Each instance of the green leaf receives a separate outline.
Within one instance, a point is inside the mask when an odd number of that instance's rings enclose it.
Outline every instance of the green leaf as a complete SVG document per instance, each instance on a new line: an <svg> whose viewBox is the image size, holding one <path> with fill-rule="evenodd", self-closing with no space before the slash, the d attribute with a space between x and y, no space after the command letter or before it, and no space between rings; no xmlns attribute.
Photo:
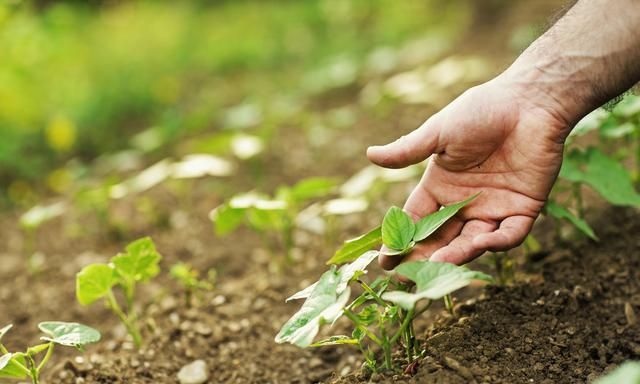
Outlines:
<svg viewBox="0 0 640 384"><path fill-rule="evenodd" d="M290 195L295 201L300 202L311 199L324 197L329 195L335 191L337 185L336 180L328 178L315 177L302 180L290 188Z"/></svg>
<svg viewBox="0 0 640 384"><path fill-rule="evenodd" d="M344 335L339 335L333 336L327 339L319 341L310 345L310 347L318 347L336 345L349 345L358 344L358 340Z"/></svg>
<svg viewBox="0 0 640 384"><path fill-rule="evenodd" d="M227 204L223 204L215 209L210 213L210 217L214 224L216 234L219 236L224 236L234 231L242 222L245 216L246 208L233 208Z"/></svg>
<svg viewBox="0 0 640 384"><path fill-rule="evenodd" d="M576 216L563 206L559 205L552 201L548 201L545 207L545 211L550 215L558 219L563 219L568 221L572 224L583 233L590 238L596 241L599 241L599 239L594 232L587 222Z"/></svg>
<svg viewBox="0 0 640 384"><path fill-rule="evenodd" d="M13 326L13 324L10 324L0 329L0 342L4 336Z"/></svg>
<svg viewBox="0 0 640 384"><path fill-rule="evenodd" d="M455 291L468 285L474 280L482 280L490 282L494 280L490 276L480 272L472 271L465 267L447 263L424 261L402 263L394 269L397 273L408 278L416 283L416 289L415 293L400 291L395 291L387 292L382 295L383 299L397 304L407 310L414 308L416 302L421 299L426 298L434 300L439 299Z"/></svg>
<svg viewBox="0 0 640 384"><path fill-rule="evenodd" d="M116 284L117 280L114 269L110 266L105 264L92 264L82 269L76 276L76 295L79 302L83 305L88 305L106 296L112 287Z"/></svg>
<svg viewBox="0 0 640 384"><path fill-rule="evenodd" d="M358 259L351 263L342 266L338 271L339 279L340 279L336 289L337 294L341 294L347 287L350 281L360 275L366 273L366 269L373 260L378 257L379 253L378 251L368 251L361 255ZM287 302L291 300L300 299L309 297L319 282L317 282L286 299Z"/></svg>
<svg viewBox="0 0 640 384"><path fill-rule="evenodd" d="M122 253L115 256L111 260L115 268L116 274L120 277L129 282L142 282L154 277L159 273L159 268L158 264L161 258L160 254L156 250L154 243L149 237L145 237L130 243L126 248L126 253Z"/></svg>
<svg viewBox="0 0 640 384"><path fill-rule="evenodd" d="M614 205L625 206L640 206L640 194L635 190L632 178L625 168L617 161L610 158L595 148L589 148L586 152L572 151L565 158L560 173L560 177L575 182L586 183L599 193L601 196Z"/></svg>
<svg viewBox="0 0 640 384"><path fill-rule="evenodd" d="M393 250L398 250L403 251L407 249L413 238L416 229L412 220L408 214L398 207L392 206L387 212L384 218L381 231L383 244L387 247Z"/></svg>
<svg viewBox="0 0 640 384"><path fill-rule="evenodd" d="M43 322L38 325L38 329L49 336L40 338L43 340L61 345L79 348L85 345L98 342L101 337L100 332L90 327L78 323L56 322Z"/></svg>
<svg viewBox="0 0 640 384"><path fill-rule="evenodd" d="M477 197L479 193L476 194L460 202L444 207L438 211L424 217L415 224L416 230L415 229L414 241L417 242L422 241L432 234L452 217L461 209L467 205Z"/></svg>
<svg viewBox="0 0 640 384"><path fill-rule="evenodd" d="M28 377L26 373L21 369L20 370L19 364L25 366L26 362L22 353L17 353L13 354L9 353L4 355L0 359L0 378L22 379L26 379Z"/></svg>
<svg viewBox="0 0 640 384"><path fill-rule="evenodd" d="M613 371L604 376L599 378L592 383L596 384L636 384L640 383L640 362L634 361L629 361L624 363L618 367Z"/></svg>
<svg viewBox="0 0 640 384"><path fill-rule="evenodd" d="M380 245L382 241L382 237L381 226L378 226L362 236L346 241L340 249L338 249L331 259L326 264L339 264L352 261L356 259L365 252Z"/></svg>
<svg viewBox="0 0 640 384"><path fill-rule="evenodd" d="M285 323L274 340L278 343L288 342L301 347L306 347L310 345L317 334L322 323L332 323L342 315L344 307L349 299L350 291L348 287L341 294L337 294L337 288L340 281L340 276L335 267L324 273L318 283L314 288L310 295L297 313Z"/></svg>

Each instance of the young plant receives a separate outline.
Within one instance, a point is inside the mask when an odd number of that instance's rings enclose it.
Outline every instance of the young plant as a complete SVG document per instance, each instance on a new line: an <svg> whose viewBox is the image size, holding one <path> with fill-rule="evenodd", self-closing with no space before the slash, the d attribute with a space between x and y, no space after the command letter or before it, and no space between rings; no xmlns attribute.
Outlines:
<svg viewBox="0 0 640 384"><path fill-rule="evenodd" d="M101 337L100 333L96 330L90 327L76 323L54 322L43 322L38 325L39 329L47 336L40 337L43 343L33 346L27 348L25 352L19 352L13 353L9 352L2 343L2 337L12 328L12 324L0 329L0 374L0 378L5 378L21 380L30 379L33 384L38 384L43 370L53 353L55 345L74 347L82 351L85 345L98 342Z"/></svg>
<svg viewBox="0 0 640 384"><path fill-rule="evenodd" d="M170 276L180 283L184 289L185 293L185 298L187 306L192 306L193 297L198 293L202 291L209 291L213 290L217 275L215 269L209 269L207 279L201 279L199 271L192 268L189 264L183 263L177 263L170 268Z"/></svg>
<svg viewBox="0 0 640 384"><path fill-rule="evenodd" d="M272 197L260 193L252 192L235 196L226 203L216 208L211 212L210 216L215 225L216 234L223 236L233 231L243 223L262 235L266 248L275 253L280 250L284 253L286 262L292 262L291 252L295 245L294 235L296 227L296 218L302 209L313 200L329 196L334 192L336 185L334 180L323 178L310 178L301 181L291 187L281 186Z"/></svg>
<svg viewBox="0 0 640 384"><path fill-rule="evenodd" d="M369 249L384 244L387 249L384 253L388 255L400 255L409 252L416 243L426 239L477 196L446 207L414 223L406 213L396 207L392 207L385 216L382 225L358 238L346 242L334 255L329 264L352 262L339 268L333 265L322 276L319 281L287 299L306 299L300 310L284 325L274 340L279 343L289 342L300 347L338 345L346 344L358 347L365 359L366 366L373 371L381 369L392 370L396 369L392 356L392 350L399 345L403 349L408 371L413 366L415 359L422 354L417 345L413 324L414 319L429 308L433 300L446 299L450 305L450 294L476 280L492 281L488 275L446 263L424 261L405 263L396 268L396 272L415 283L415 289L390 277L379 278L368 284L364 278L368 265L382 253ZM338 335L313 343L315 337L324 323L332 324L343 315L353 323L353 330L350 335ZM364 291L351 302L351 284L358 284ZM415 306L422 299L428 300L421 308ZM382 355L381 359L377 354L378 350Z"/></svg>
<svg viewBox="0 0 640 384"><path fill-rule="evenodd" d="M135 294L138 284L148 281L159 273L159 263L161 256L156 250L154 243L150 238L146 237L128 244L125 253L120 253L113 257L108 264L92 264L85 267L76 275L76 295L79 302L83 305L89 305L99 300L104 300L105 304L113 311L126 328L138 348L142 343L142 338L138 322L138 317L135 305ZM120 305L113 290L116 286L122 291L124 299L124 306Z"/></svg>

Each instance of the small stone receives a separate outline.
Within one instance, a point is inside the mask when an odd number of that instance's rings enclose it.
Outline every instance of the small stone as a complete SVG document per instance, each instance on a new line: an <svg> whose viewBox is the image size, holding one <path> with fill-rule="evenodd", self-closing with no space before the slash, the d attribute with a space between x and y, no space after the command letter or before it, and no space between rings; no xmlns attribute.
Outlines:
<svg viewBox="0 0 640 384"><path fill-rule="evenodd" d="M193 330L197 333L203 336L208 336L212 334L212 329L207 325L201 322L198 322L193 325Z"/></svg>
<svg viewBox="0 0 640 384"><path fill-rule="evenodd" d="M313 357L309 362L309 368L313 369L319 367L323 365L323 360L317 357Z"/></svg>
<svg viewBox="0 0 640 384"><path fill-rule="evenodd" d="M207 364L202 360L197 360L182 367L178 373L177 377L180 383L181 384L202 384L206 382L209 378L209 374Z"/></svg>
<svg viewBox="0 0 640 384"><path fill-rule="evenodd" d="M637 321L637 317L634 310L632 306L629 302L625 302L624 308L625 318L626 316L627 324L630 326L634 326Z"/></svg>
<svg viewBox="0 0 640 384"><path fill-rule="evenodd" d="M224 304L226 301L226 297L222 295L217 295L216 298L215 296L211 302L211 304L214 306L218 306Z"/></svg>

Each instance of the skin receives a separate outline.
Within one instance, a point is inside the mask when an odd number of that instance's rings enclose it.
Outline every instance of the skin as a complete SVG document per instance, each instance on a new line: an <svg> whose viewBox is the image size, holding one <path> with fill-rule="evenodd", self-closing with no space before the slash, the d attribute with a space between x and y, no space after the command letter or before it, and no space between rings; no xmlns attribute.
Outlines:
<svg viewBox="0 0 640 384"><path fill-rule="evenodd" d="M480 191L480 196L431 237L403 258L395 256L381 256L380 263L384 269L392 269L402 261L424 259L463 264L487 251L505 251L522 243L543 208L560 169L565 139L575 124L589 112L628 89L640 79L640 0L583 0L576 3L553 27L537 40L504 72L488 82L468 90L414 131L387 145L370 147L366 155L374 163L387 168L401 168L431 158L424 175L407 200L404 209L416 220L435 211L441 206L456 202Z"/></svg>

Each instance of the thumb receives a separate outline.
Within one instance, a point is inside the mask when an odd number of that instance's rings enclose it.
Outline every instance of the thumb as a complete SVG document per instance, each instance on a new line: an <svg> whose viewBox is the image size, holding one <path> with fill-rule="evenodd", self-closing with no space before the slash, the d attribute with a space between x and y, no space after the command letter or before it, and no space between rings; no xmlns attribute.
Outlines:
<svg viewBox="0 0 640 384"><path fill-rule="evenodd" d="M369 147L367 150L367 156L371 162L386 168L402 168L423 161L435 152L440 152L443 145L440 139L440 130L438 126L434 115L419 127L419 128L387 145Z"/></svg>

